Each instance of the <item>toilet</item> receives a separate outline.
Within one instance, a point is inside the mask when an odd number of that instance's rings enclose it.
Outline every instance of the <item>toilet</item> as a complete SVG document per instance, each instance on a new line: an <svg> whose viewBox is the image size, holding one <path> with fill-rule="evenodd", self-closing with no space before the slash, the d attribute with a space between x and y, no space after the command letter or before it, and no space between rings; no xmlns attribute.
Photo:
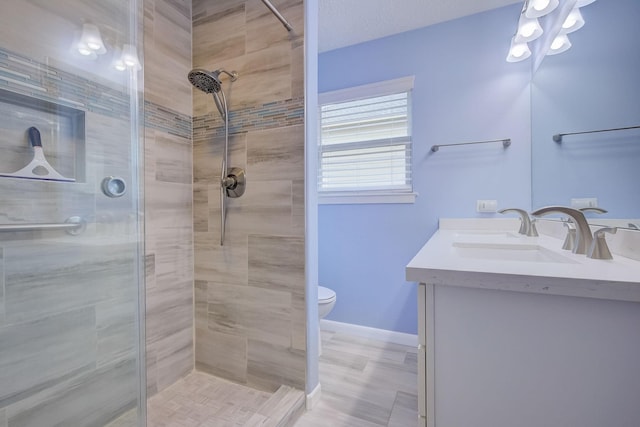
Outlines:
<svg viewBox="0 0 640 427"><path fill-rule="evenodd" d="M327 316L332 310L335 305L336 301L336 293L331 289L322 286L318 286L318 312L319 320ZM318 343L319 355L323 354L322 353L321 339L320 328L320 323L318 323Z"/></svg>
<svg viewBox="0 0 640 427"><path fill-rule="evenodd" d="M322 286L318 286L318 305L319 303L318 311L319 319L326 317L332 310L335 305L336 301L336 293L331 289Z"/></svg>

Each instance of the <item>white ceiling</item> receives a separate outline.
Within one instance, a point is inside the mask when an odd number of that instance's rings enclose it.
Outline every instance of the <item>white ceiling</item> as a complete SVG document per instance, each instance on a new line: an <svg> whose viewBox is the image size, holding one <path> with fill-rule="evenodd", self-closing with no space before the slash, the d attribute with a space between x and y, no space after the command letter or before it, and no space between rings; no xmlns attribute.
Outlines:
<svg viewBox="0 0 640 427"><path fill-rule="evenodd" d="M520 2L524 0L319 0L319 51L323 52L415 29Z"/></svg>

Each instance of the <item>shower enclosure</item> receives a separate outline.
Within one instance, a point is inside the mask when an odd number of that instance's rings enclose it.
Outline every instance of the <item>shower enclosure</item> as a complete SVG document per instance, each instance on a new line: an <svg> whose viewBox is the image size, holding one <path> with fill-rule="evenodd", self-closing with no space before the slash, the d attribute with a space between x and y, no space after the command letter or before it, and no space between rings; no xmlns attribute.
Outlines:
<svg viewBox="0 0 640 427"><path fill-rule="evenodd" d="M144 372L142 314L142 216L139 177L139 121L142 90L138 77L141 65L137 55L137 38L141 4L136 0L108 0L99 2L84 0L2 0L0 17L0 176L0 209L0 427L97 426L144 426ZM47 164L28 166L36 155Z"/></svg>

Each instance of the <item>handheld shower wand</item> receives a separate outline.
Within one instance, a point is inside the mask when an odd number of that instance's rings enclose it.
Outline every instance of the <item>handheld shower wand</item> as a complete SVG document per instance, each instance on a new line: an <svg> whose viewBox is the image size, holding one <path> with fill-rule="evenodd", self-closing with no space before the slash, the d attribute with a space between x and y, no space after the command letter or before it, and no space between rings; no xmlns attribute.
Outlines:
<svg viewBox="0 0 640 427"><path fill-rule="evenodd" d="M220 194L221 222L221 232L220 245L224 245L226 216L226 201L227 197L237 198L243 195L246 187L246 180L245 171L240 168L235 168L227 169L229 136L228 111L226 99L220 78L220 74L223 73L229 76L232 82L237 80L238 74L234 71L230 72L220 69L213 71L209 71L201 69L194 69L188 73L188 80L197 88L206 93L211 93L217 108L224 122L225 130L225 141L224 150L221 163Z"/></svg>

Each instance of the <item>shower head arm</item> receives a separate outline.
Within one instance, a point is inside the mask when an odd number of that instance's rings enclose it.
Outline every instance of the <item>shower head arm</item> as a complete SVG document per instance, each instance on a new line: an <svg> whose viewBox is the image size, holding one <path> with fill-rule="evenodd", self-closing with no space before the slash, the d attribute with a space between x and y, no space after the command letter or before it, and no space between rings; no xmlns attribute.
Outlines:
<svg viewBox="0 0 640 427"><path fill-rule="evenodd" d="M227 74L232 82L236 81L238 77L238 73L237 72L232 70L233 71L229 72L223 69L220 69L216 71L219 73L223 73Z"/></svg>

